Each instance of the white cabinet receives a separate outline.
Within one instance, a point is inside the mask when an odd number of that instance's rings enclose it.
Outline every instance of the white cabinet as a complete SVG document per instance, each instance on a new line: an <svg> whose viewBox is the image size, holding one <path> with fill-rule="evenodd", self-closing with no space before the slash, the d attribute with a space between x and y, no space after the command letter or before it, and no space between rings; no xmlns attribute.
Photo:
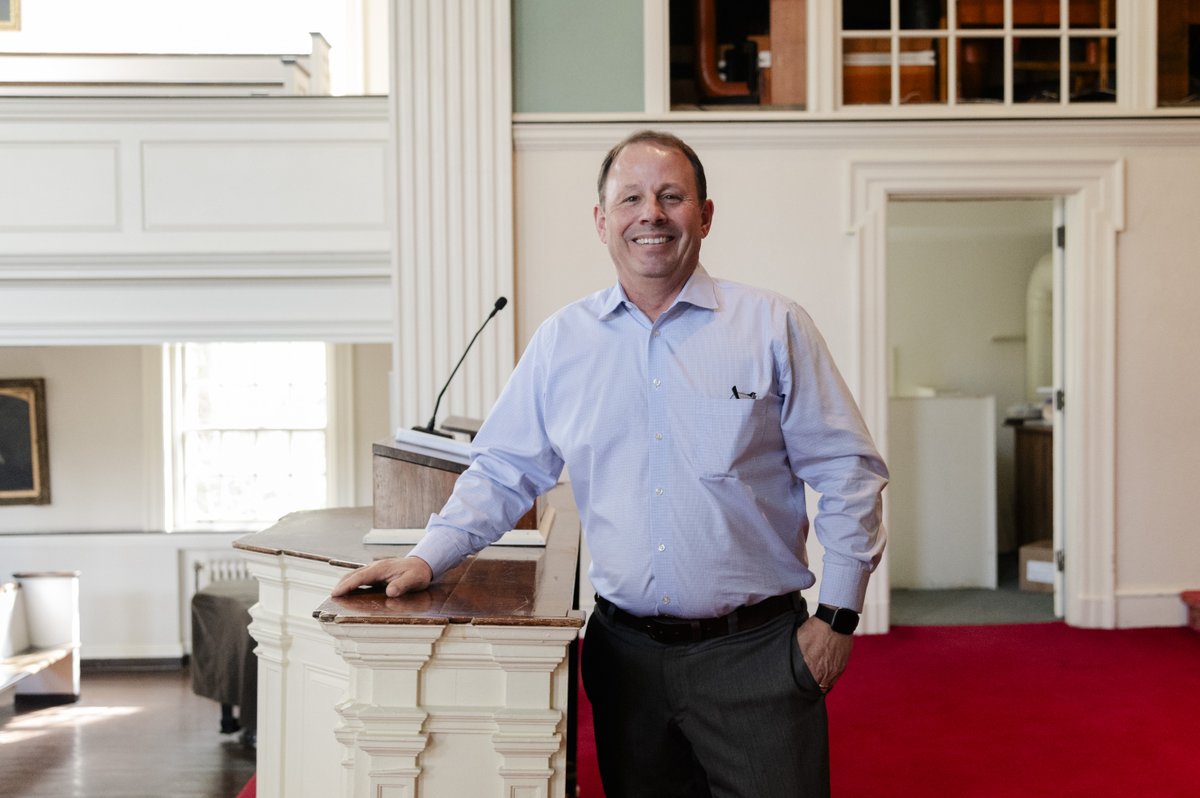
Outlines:
<svg viewBox="0 0 1200 798"><path fill-rule="evenodd" d="M889 403L888 461L892 479L884 496L888 506L890 573L892 588L932 589L972 587L996 588L997 580L995 398L991 397L938 396L914 398L892 398Z"/></svg>

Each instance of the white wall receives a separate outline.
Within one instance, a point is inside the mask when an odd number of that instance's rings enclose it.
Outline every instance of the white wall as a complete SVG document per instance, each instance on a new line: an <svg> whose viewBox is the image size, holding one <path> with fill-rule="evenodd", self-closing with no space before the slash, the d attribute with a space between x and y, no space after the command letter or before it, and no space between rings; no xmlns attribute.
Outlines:
<svg viewBox="0 0 1200 798"><path fill-rule="evenodd" d="M1200 535L1196 534L1195 479L1200 430L1196 420L1196 398L1200 393L1200 360L1194 349L1200 338L1200 315L1195 312L1200 291L1200 225L1196 224L1195 208L1200 207L1200 145L1186 151L1141 149L1129 161L1127 179L1130 208L1126 230L1119 240L1117 283L1118 307L1118 380L1116 400L1119 422L1117 431L1116 560L1118 593L1147 608L1130 618L1139 623L1163 623L1171 610L1182 624L1184 616L1176 591L1200 587Z"/></svg>
<svg viewBox="0 0 1200 798"><path fill-rule="evenodd" d="M57 531L126 532L155 529L147 510L162 503L150 494L151 483L147 468L157 441L147 439L144 423L146 411L156 412L158 408L144 408L143 347L0 347L0 378L43 377L46 382L51 501L48 505L13 505L0 507L0 534Z"/></svg>

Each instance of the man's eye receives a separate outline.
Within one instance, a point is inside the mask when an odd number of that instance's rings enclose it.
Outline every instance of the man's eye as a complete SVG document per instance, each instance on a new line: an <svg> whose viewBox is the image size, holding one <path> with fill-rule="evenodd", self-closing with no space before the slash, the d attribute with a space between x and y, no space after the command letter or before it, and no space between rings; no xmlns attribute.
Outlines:
<svg viewBox="0 0 1200 798"><path fill-rule="evenodd" d="M632 203L638 200L637 196L632 195L624 198L623 202L628 203Z"/></svg>
<svg viewBox="0 0 1200 798"><path fill-rule="evenodd" d="M680 199L679 195L673 194L664 194L662 197L662 201L667 202L678 202Z"/></svg>

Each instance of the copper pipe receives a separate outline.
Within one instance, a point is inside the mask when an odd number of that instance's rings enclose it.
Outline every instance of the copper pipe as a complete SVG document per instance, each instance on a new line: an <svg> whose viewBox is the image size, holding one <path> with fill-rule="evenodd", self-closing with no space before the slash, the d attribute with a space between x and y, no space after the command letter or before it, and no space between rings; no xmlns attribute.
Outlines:
<svg viewBox="0 0 1200 798"><path fill-rule="evenodd" d="M702 95L712 98L747 97L751 94L749 86L746 82L728 82L721 79L717 70L718 54L717 50L716 9L716 0L696 0L696 28L697 76Z"/></svg>

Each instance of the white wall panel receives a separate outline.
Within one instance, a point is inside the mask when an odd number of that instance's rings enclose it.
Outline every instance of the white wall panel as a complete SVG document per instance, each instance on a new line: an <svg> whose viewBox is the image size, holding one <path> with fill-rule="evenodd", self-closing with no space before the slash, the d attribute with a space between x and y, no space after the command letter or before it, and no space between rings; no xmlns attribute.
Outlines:
<svg viewBox="0 0 1200 798"><path fill-rule="evenodd" d="M50 142L0 141L0 232L22 232L51 231L57 234L73 232L115 230L119 227L118 143L111 141L54 141Z"/></svg>
<svg viewBox="0 0 1200 798"><path fill-rule="evenodd" d="M176 340L314 339L357 342L389 340L393 326L389 245L391 177L388 170L385 98L55 98L0 98L0 324L0 344L153 343Z"/></svg>
<svg viewBox="0 0 1200 798"><path fill-rule="evenodd" d="M22 282L4 286L0 294L0 345L137 344L176 341L313 340L353 343L388 342L392 327L389 282L385 277L342 279L248 279L235 281L180 279L168 281L98 281L55 284Z"/></svg>
<svg viewBox="0 0 1200 798"><path fill-rule="evenodd" d="M146 231L191 230L256 230L267 231L320 229L381 230L386 228L386 201L383 141L234 141L147 141L142 144L144 216L142 225Z"/></svg>

